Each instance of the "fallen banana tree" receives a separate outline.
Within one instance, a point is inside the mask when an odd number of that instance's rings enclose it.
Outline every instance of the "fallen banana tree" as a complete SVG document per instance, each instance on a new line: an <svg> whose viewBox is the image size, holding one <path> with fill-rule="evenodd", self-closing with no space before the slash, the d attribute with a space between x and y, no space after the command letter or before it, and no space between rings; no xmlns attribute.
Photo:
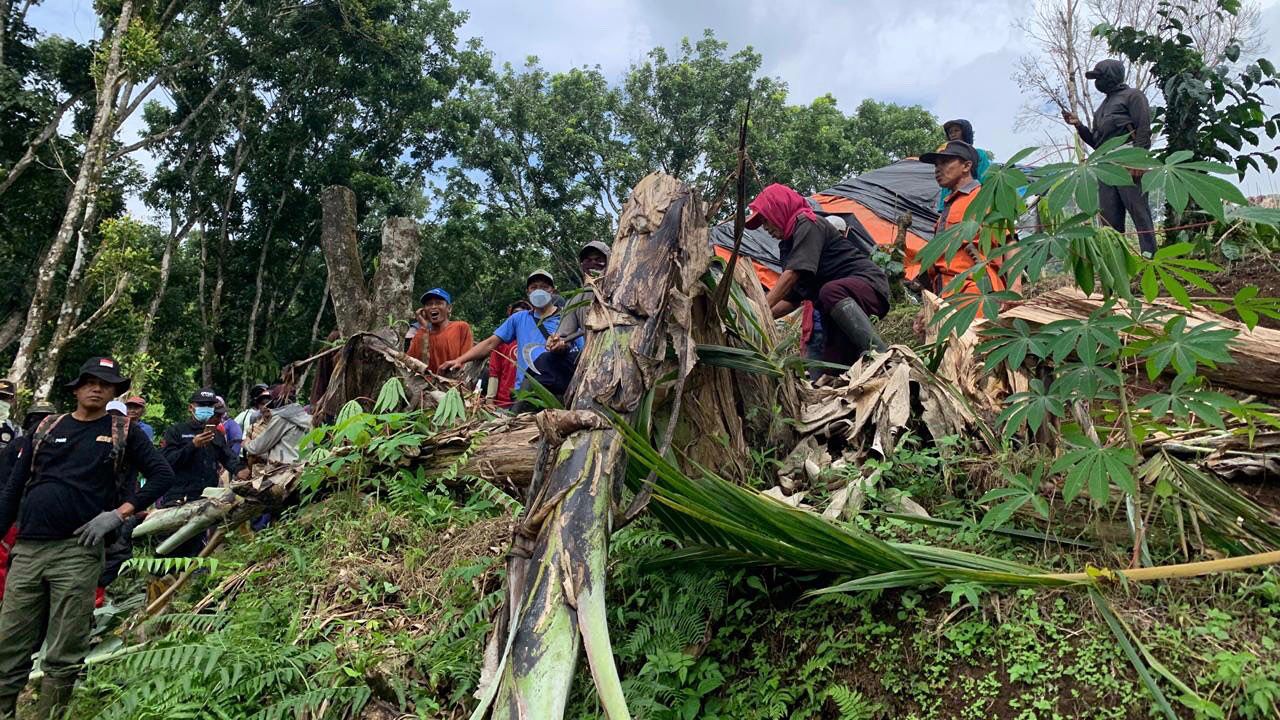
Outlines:
<svg viewBox="0 0 1280 720"><path fill-rule="evenodd" d="M619 433L602 417L605 410L634 419L661 378L672 370L683 380L696 364L691 322L693 301L710 258L702 205L694 191L671 177L654 173L638 183L623 211L607 271L599 282L587 322L589 332L566 413L544 413L544 447L508 559L506 612L492 635L475 718L562 718L580 649L584 647L601 703L609 718L630 718L612 654L604 606L607 547L616 503L620 501L623 455ZM683 381L672 390L677 402Z"/></svg>

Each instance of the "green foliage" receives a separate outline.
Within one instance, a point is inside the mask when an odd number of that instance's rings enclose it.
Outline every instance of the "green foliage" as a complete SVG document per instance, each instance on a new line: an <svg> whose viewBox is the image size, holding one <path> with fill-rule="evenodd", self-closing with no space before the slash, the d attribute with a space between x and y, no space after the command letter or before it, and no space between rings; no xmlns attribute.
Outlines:
<svg viewBox="0 0 1280 720"><path fill-rule="evenodd" d="M1280 79L1273 64L1263 57L1238 69L1209 65L1188 26L1205 18L1191 16L1192 12L1204 13L1205 8L1161 1L1155 9L1159 20L1155 30L1101 25L1093 33L1105 39L1112 50L1135 62L1148 63L1166 103L1153 109L1153 116L1167 138L1170 160L1175 156L1230 163L1242 178L1247 170L1278 169L1275 155L1265 150L1245 152L1245 146L1261 146L1263 136L1273 139L1280 135L1280 113L1268 113L1267 90L1280 87ZM1208 11L1220 23L1240 11L1238 0L1221 0ZM1241 47L1234 37L1225 52L1226 61L1234 63L1240 60Z"/></svg>
<svg viewBox="0 0 1280 720"><path fill-rule="evenodd" d="M100 696L92 716L96 720L186 717L249 717L270 720L317 714L323 707L335 715L358 712L367 702L371 692L361 683L351 683L333 645L321 642L306 647L267 641L261 624L272 621L263 616L256 621L229 622L211 631L209 623L197 623L190 629L177 625L157 646L137 646L121 656L96 666L91 689Z"/></svg>
<svg viewBox="0 0 1280 720"><path fill-rule="evenodd" d="M1013 472L1005 468L1000 470L1008 485L1002 488L994 488L983 495L977 502L982 505L995 503L986 513L980 523L980 527L987 529L997 529L1007 524L1014 514L1029 503L1036 513L1046 520L1049 518L1049 503L1040 493L1040 487L1043 477L1043 466L1039 465L1034 467L1029 475Z"/></svg>
<svg viewBox="0 0 1280 720"><path fill-rule="evenodd" d="M1105 447L1079 433L1067 433L1064 438L1071 448L1056 461L1051 468L1052 472L1065 474L1063 497L1066 502L1070 502L1086 488L1090 497L1098 507L1105 505L1109 499L1111 486L1114 485L1130 496L1135 496L1139 493L1132 473L1137 460L1135 452L1126 447Z"/></svg>
<svg viewBox="0 0 1280 720"><path fill-rule="evenodd" d="M1110 228L1092 226L1099 184L1132 186L1131 171L1143 170L1143 190L1162 191L1179 213L1191 203L1220 221L1226 218L1226 204L1245 202L1237 187L1214 175L1233 171L1221 163L1193 160L1190 152L1174 152L1161 159L1116 137L1077 163L1060 163L1037 168L1028 176L1012 168L998 169L969 208L962 223L934 237L917 258L925 266L953 257L971 242L987 253L1007 255L999 271L1010 286L1024 274L1034 281L1057 262L1084 293L1100 293L1105 302L1085 319L1063 319L1035 328L1021 320L998 324L1001 302L1020 299L1018 293L993 290L983 263L952 281L944 292L954 292L966 279L978 284L978 294L952 295L935 316L940 344L953 332L962 333L974 323L979 311L987 321L979 348L985 355L985 370L1054 367L1053 381L1033 376L1026 390L1010 394L998 419L1006 442L1014 443L1067 416L1073 406L1101 408L1120 419L1120 430L1096 442L1078 433L1068 437L1068 447L1050 468L1064 476L1063 497L1068 503L1085 492L1098 505L1106 504L1114 487L1132 499L1140 490L1133 480L1138 434L1170 419L1184 427L1198 422L1223 428L1222 415L1246 412L1232 398L1205 390L1200 374L1230 361L1235 332L1212 323L1192 323L1188 317L1160 304L1144 306L1133 298L1135 284L1148 304L1166 294L1188 311L1198 306L1231 307L1248 323L1276 310L1273 300L1260 298L1257 288L1240 290L1232 299L1217 298L1205 274L1218 271L1219 266L1193 256L1197 245L1183 242L1160 249L1151 259L1137 256L1126 238ZM1010 487L989 493L982 504L1001 501L987 513L989 527L1008 522L1016 509L1034 498L1023 476L1010 475ZM1130 404L1127 377L1114 366L1136 360L1144 366L1149 382L1169 371L1177 376L1168 390L1145 393ZM1039 195L1044 228L1017 243L1002 243L1026 212L1025 195ZM1011 159L1011 164L1028 155L1025 150Z"/></svg>
<svg viewBox="0 0 1280 720"><path fill-rule="evenodd" d="M193 569L207 570L211 575L217 575L219 569L226 567L226 563L215 557L132 557L121 566L121 573L132 571L142 574L161 575L184 572Z"/></svg>

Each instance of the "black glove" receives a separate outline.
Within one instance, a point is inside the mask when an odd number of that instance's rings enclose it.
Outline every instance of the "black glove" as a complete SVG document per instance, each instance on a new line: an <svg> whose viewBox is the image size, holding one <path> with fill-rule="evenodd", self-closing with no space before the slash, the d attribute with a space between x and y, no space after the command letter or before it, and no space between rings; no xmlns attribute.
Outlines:
<svg viewBox="0 0 1280 720"><path fill-rule="evenodd" d="M123 518L115 509L102 512L76 530L74 534L79 537L79 545L86 546L102 545L106 536L121 527L124 522Z"/></svg>

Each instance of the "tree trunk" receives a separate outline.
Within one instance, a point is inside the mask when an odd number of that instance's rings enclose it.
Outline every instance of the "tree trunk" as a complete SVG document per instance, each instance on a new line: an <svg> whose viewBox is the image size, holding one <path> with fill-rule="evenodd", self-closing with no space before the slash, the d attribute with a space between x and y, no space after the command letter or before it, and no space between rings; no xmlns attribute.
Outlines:
<svg viewBox="0 0 1280 720"><path fill-rule="evenodd" d="M135 357L141 357L147 354L156 319L165 294L170 277L172 265L172 257L176 247L182 243L195 223L195 218L189 218L179 230L177 226L176 216L171 216L171 230L162 256L158 283L150 302L139 342L135 352Z"/></svg>
<svg viewBox="0 0 1280 720"><path fill-rule="evenodd" d="M9 372L9 378L21 384L29 374L45 322L47 309L54 281L63 256L80 221L91 187L95 186L101 171L101 160L114 134L115 127L112 123L115 94L122 76L120 61L124 36L132 16L134 0L124 0L112 35L107 59L98 90L98 104L77 175L62 221L48 252L39 267L25 325L19 340L19 346Z"/></svg>
<svg viewBox="0 0 1280 720"><path fill-rule="evenodd" d="M416 223L410 218L389 217L383 224L378 268L371 283L366 282L357 243L355 197L350 188L331 186L324 190L321 201L323 214L321 240L328 272L330 293L339 330L345 337L360 332L375 333L392 343L398 340L397 334L387 326L387 318L403 316L412 308L412 285L421 249L421 239Z"/></svg>
<svg viewBox="0 0 1280 720"><path fill-rule="evenodd" d="M247 324L247 338L241 365L241 379L240 407L246 407L248 403L250 365L255 348L257 323L263 291L263 280L274 227L282 211L289 187L287 185L281 192L274 212L265 234L257 265L254 295ZM292 147L285 163L286 169L290 168L296 149Z"/></svg>
<svg viewBox="0 0 1280 720"><path fill-rule="evenodd" d="M208 238L203 226L200 234L199 261L199 272L197 286L202 335L201 341L202 347L206 346L206 336L210 331L209 307L206 301L208 254ZM200 384L205 385L205 365L202 357L201 362L202 375Z"/></svg>
<svg viewBox="0 0 1280 720"><path fill-rule="evenodd" d="M590 330L571 395L572 412L548 413L555 436L564 438L557 452L543 452L508 565L510 628L503 654L474 718L562 718L574 672L580 644L584 645L606 715L615 720L629 717L612 657L603 607L608 539L614 505L620 498L624 454L619 436L603 415L612 411L631 419L667 369L683 380L693 368L692 298L703 290L699 280L711 257L701 203L694 191L673 178L656 173L639 182L627 203L607 270L586 323ZM673 348L677 364L669 365L667 348Z"/></svg>
<svg viewBox="0 0 1280 720"><path fill-rule="evenodd" d="M59 106L40 133L27 144L23 154L3 177L0 181L0 196L6 192L35 160L38 149L55 134L66 111L83 97L83 93L70 97Z"/></svg>
<svg viewBox="0 0 1280 720"><path fill-rule="evenodd" d="M8 346L17 336L19 327L22 317L19 313L14 313L4 320L0 325L0 351L5 350Z"/></svg>
<svg viewBox="0 0 1280 720"><path fill-rule="evenodd" d="M48 400L54 382L61 353L70 342L91 328L109 312L126 292L131 275L126 272L117 278L117 282L110 294L88 318L78 324L71 326L64 332L58 333L45 350L35 396L40 401Z"/></svg>
<svg viewBox="0 0 1280 720"><path fill-rule="evenodd" d="M356 223L356 197L350 189L342 186L331 186L324 189L321 200L322 208L321 241L325 256L329 280L329 289L339 330L344 337L366 329L368 294L357 244Z"/></svg>
<svg viewBox="0 0 1280 720"><path fill-rule="evenodd" d="M1241 323L1200 308L1191 313L1170 300L1158 299L1155 306L1186 316L1189 329L1208 323L1237 332L1237 337L1228 349L1234 362L1201 368L1202 375L1212 383L1269 397L1280 397L1280 331L1258 326L1251 331ZM1058 320L1087 318L1104 304L1100 296L1088 296L1074 287L1045 293L1001 312L1001 320L1022 319L1037 326ZM1163 320L1149 324L1153 330L1159 330ZM1166 372L1173 373L1171 366Z"/></svg>
<svg viewBox="0 0 1280 720"><path fill-rule="evenodd" d="M76 250L71 267L63 284L63 297L53 333L35 370L38 378L36 396L41 401L48 399L63 349L73 338L73 333L83 305L85 292L82 282L85 273L94 260L89 258L89 238L95 231L98 181L96 177L88 187L83 219L77 234ZM104 307L94 313L94 317L101 317L109 306L104 303ZM114 305L120 293L111 293L110 305Z"/></svg>

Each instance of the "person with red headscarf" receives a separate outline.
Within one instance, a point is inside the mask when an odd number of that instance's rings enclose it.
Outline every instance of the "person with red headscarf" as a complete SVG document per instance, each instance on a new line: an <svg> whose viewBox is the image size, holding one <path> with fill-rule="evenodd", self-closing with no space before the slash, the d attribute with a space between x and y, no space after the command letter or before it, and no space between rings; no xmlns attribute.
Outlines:
<svg viewBox="0 0 1280 720"><path fill-rule="evenodd" d="M765 298L774 317L780 317L792 311L804 300L812 300L821 311L824 324L829 320L822 355L824 361L849 366L869 349L884 350L884 345L869 317L883 317L889 310L889 288L887 278L866 251L825 221L820 221L806 199L787 186L772 183L750 203L751 214L745 223L748 228L763 228L778 241L783 272Z"/></svg>

